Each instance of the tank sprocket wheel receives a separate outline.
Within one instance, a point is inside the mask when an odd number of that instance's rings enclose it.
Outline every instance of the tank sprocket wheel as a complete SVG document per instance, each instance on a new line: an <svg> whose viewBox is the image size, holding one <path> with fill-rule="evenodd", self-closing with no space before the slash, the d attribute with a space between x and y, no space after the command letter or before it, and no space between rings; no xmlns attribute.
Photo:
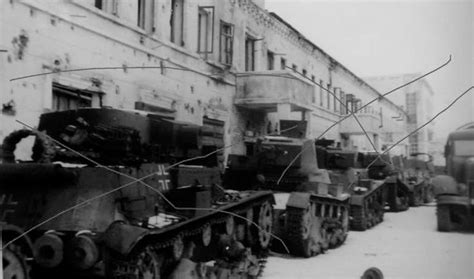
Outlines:
<svg viewBox="0 0 474 279"><path fill-rule="evenodd" d="M15 244L11 244L4 249L2 254L3 268L3 278L8 279L28 279L29 277L30 266L25 262L25 256L21 252L21 247L15 245ZM4 243L2 243L3 248Z"/></svg>
<svg viewBox="0 0 474 279"><path fill-rule="evenodd" d="M163 258L158 255L151 249L147 247L141 251L135 256L136 265L135 275L140 279L159 279L160 277L161 267L163 262Z"/></svg>
<svg viewBox="0 0 474 279"><path fill-rule="evenodd" d="M273 210L271 204L267 201L260 206L259 211L258 224L260 228L258 228L258 234L259 246L264 249L266 249L270 243L273 223Z"/></svg>
<svg viewBox="0 0 474 279"><path fill-rule="evenodd" d="M111 279L119 278L122 279L157 279L161 278L161 272L164 259L162 256L157 254L154 250L149 247L144 247L137 251L127 258L121 258L119 259L117 254L111 250L107 250L104 256L105 272L106 278Z"/></svg>
<svg viewBox="0 0 474 279"><path fill-rule="evenodd" d="M298 256L309 257L314 256L324 251L325 232L322 229L322 224L320 219L315 217L312 213L314 212L309 205L306 209L294 208L287 208L288 239L291 244L292 253Z"/></svg>
<svg viewBox="0 0 474 279"><path fill-rule="evenodd" d="M330 232L329 231L329 223L324 221L323 221L321 225L319 230L321 235L320 244L322 251L323 252L324 252L329 249L330 245L331 237L332 237Z"/></svg>
<svg viewBox="0 0 474 279"><path fill-rule="evenodd" d="M350 223L350 227L354 230L356 230L365 231L368 227L367 220L364 209L362 206L351 206L352 215L352 219Z"/></svg>

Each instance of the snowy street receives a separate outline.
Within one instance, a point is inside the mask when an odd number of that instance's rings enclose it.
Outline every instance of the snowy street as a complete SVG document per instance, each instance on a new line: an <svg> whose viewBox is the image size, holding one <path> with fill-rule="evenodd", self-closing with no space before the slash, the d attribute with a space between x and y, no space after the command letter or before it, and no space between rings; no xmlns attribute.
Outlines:
<svg viewBox="0 0 474 279"><path fill-rule="evenodd" d="M364 232L350 231L347 240L341 247L331 250L322 255L307 259L275 255L269 257L264 273L263 278L267 279L272 278L359 278L367 268L375 266L382 270L385 278L474 278L474 234L452 233L443 233L436 231L436 207L432 205L412 208L407 211L398 213L385 213L384 222L371 229Z"/></svg>

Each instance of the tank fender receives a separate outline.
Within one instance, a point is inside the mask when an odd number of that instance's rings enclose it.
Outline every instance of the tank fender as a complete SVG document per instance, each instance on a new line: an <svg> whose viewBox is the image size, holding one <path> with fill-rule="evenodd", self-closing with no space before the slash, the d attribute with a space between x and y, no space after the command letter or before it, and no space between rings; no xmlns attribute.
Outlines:
<svg viewBox="0 0 474 279"><path fill-rule="evenodd" d="M23 231L20 227L10 224L2 224L1 228L2 232L2 239L3 243L6 243L21 235ZM19 245L24 249L22 250L28 257L33 257L33 245L30 238L26 235L22 236L22 237L15 241L15 244Z"/></svg>
<svg viewBox="0 0 474 279"><path fill-rule="evenodd" d="M131 252L134 246L149 233L149 230L147 229L135 226L129 225L122 221L116 221L111 224L104 233L103 238L105 245L109 248L123 255L126 255Z"/></svg>
<svg viewBox="0 0 474 279"><path fill-rule="evenodd" d="M446 175L439 175L435 177L432 179L433 188L435 195L444 194L458 194L457 189L457 183L453 177Z"/></svg>
<svg viewBox="0 0 474 279"><path fill-rule="evenodd" d="M291 207L304 209L308 207L310 204L310 200L311 194L309 193L296 192L292 192L290 195L290 196L287 203L287 207Z"/></svg>

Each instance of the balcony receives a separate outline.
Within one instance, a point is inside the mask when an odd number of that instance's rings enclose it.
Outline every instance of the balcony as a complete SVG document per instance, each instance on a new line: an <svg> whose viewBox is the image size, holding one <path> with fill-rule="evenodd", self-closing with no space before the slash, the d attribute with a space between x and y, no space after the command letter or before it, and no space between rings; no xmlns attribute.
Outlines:
<svg viewBox="0 0 474 279"><path fill-rule="evenodd" d="M362 125L367 132L373 134L379 134L381 131L381 119L378 113L360 112L355 114ZM360 135L364 134L364 133L360 126L353 116L349 116L349 117L340 123L340 134L356 135Z"/></svg>
<svg viewBox="0 0 474 279"><path fill-rule="evenodd" d="M238 73L236 78L237 90L237 95L234 103L235 105L249 109L263 110L267 112L276 112L279 104L289 104L292 111L306 111L311 110L312 98L314 87L311 82L304 79L298 75L291 72L290 71L263 71Z"/></svg>

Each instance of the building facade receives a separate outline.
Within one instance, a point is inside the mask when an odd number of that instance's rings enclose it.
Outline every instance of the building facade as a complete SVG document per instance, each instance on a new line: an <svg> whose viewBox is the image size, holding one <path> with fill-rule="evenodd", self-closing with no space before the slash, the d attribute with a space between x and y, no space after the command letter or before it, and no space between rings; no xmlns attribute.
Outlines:
<svg viewBox="0 0 474 279"><path fill-rule="evenodd" d="M41 113L80 107L108 107L149 111L180 121L211 127L215 132L208 140L218 146L229 146L221 157L224 162L226 153L245 153L245 141L259 136L284 132L291 121L304 121L305 125L300 136L315 138L334 125L323 137L335 140L345 147L365 151L379 150L393 142L397 135L406 132L406 113L392 101L380 97L380 93L314 44L278 16L265 10L263 0L140 0L132 1L104 0L13 0L0 2L1 23L0 44L0 74L2 113L0 117L0 141L11 132L21 128L16 119L35 126ZM366 131L361 130L353 116L336 125L342 118L375 99L375 101L355 114ZM392 151L403 154L407 146L404 142ZM28 156L26 148L18 147L17 152Z"/></svg>
<svg viewBox="0 0 474 279"><path fill-rule="evenodd" d="M413 131L430 120L434 115L433 106L434 92L426 79L421 79L405 87L401 88L399 92L389 95L388 98L396 104L403 108L408 113L407 127L409 132ZM434 129L434 124L433 122L409 137L410 153L417 153L415 152L428 153L434 155L439 149L439 144L436 143ZM407 74L403 75L366 78L367 82L382 92L390 90L408 82L418 77L420 75L412 74Z"/></svg>

